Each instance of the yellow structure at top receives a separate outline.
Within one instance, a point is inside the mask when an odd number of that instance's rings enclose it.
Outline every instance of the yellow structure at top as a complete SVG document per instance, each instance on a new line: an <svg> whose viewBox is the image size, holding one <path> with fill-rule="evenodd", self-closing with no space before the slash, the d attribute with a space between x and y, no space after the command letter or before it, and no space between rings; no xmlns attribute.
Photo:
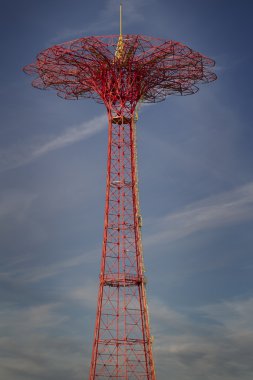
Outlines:
<svg viewBox="0 0 253 380"><path fill-rule="evenodd" d="M120 2L120 33L116 49L115 56L118 59L122 58L123 54L124 45L122 31L122 2Z"/></svg>

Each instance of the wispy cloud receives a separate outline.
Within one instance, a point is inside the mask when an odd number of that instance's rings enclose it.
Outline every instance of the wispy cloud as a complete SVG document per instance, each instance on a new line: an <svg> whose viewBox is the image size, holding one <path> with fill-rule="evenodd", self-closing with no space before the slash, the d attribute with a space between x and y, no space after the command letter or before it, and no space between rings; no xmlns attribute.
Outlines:
<svg viewBox="0 0 253 380"><path fill-rule="evenodd" d="M68 127L61 135L50 137L42 137L40 142L36 141L32 141L22 144L10 147L0 151L0 172L3 172L7 170L17 168L29 163L42 156L52 151L66 147L79 141L87 139L98 133L106 127L107 121L106 115L98 116L87 122L85 122L77 126Z"/></svg>
<svg viewBox="0 0 253 380"><path fill-rule="evenodd" d="M70 378L77 380L81 378L81 373L84 373L83 362L83 355L87 353L88 349L84 349L83 344L84 337L77 335L68 335L65 331L69 316L59 303L49 303L25 308L21 308L16 305L11 306L1 313L1 320L0 327L2 331L0 342L0 377L4 379L29 379L36 378L42 380L47 380L53 378L60 378L66 380ZM52 330L58 329L58 334L52 334Z"/></svg>
<svg viewBox="0 0 253 380"><path fill-rule="evenodd" d="M201 201L196 202L177 212L172 214L168 214L160 218L152 219L148 220L147 222L155 231L148 236L145 240L146 245L152 245L167 242L172 240L179 239L199 231L225 226L253 219L253 182L215 196L207 198Z"/></svg>
<svg viewBox="0 0 253 380"><path fill-rule="evenodd" d="M36 283L49 278L54 277L69 270L73 268L79 267L82 265L91 265L97 262L98 258L98 252L100 253L99 249L95 250L95 249L88 252L76 254L72 253L72 258L62 259L56 262L43 265L35 265L31 262L34 259L32 255L26 256L23 261L25 261L25 266L20 265L20 260L15 260L2 265L2 271L0 274L0 279L4 279L8 281L14 281L21 284ZM26 268L29 267L29 270Z"/></svg>
<svg viewBox="0 0 253 380"><path fill-rule="evenodd" d="M19 309L18 318L15 312L16 310L15 306L14 308L7 309L1 312L1 317L0 328L4 328L8 325L14 324L16 330L21 330L25 333L25 329L28 330L46 329L54 327L67 320L67 317L62 315L58 312L58 308L60 307L60 303L52 303L46 304L36 305L21 309Z"/></svg>
<svg viewBox="0 0 253 380"><path fill-rule="evenodd" d="M109 0L105 2L105 6L98 11L97 19L89 24L82 28L71 28L65 29L59 32L50 42L58 43L64 40L69 38L73 38L77 36L98 35L99 33L111 31L116 35L119 31L119 0ZM123 30L124 27L144 20L144 16L142 12L142 8L147 5L147 1L141 0L128 0L123 6ZM148 0L149 3L152 0Z"/></svg>
<svg viewBox="0 0 253 380"><path fill-rule="evenodd" d="M81 287L75 288L66 294L66 298L67 297L72 301L76 302L80 305L88 309L95 311L97 303L98 286L98 282L94 280L86 279L85 286Z"/></svg>
<svg viewBox="0 0 253 380"><path fill-rule="evenodd" d="M154 346L158 376L162 379L168 378L167 376L185 379L193 378L199 380L203 379L203 373L207 379L223 380L242 379L247 380L251 378L253 369L252 365L251 354L253 347L253 335L252 316L253 298L241 300L235 300L213 304L202 307L191 308L183 313L171 309L161 301L156 300L151 303L152 316L151 320L155 337Z"/></svg>
<svg viewBox="0 0 253 380"><path fill-rule="evenodd" d="M0 193L1 197L0 202L0 221L6 218L14 216L16 220L22 221L25 217L34 200L37 198L36 194L29 193L20 191L9 191Z"/></svg>
<svg viewBox="0 0 253 380"><path fill-rule="evenodd" d="M198 307L192 307L182 312L169 307L163 300L154 298L150 301L152 331L155 336L154 347L157 374L161 380L167 380L168 376L172 378L203 380L202 378L220 380L251 380L253 370L252 363L253 335L253 329L251 316L253 311L253 299L234 300ZM90 356L90 348L88 344L90 340L90 323L79 324L79 315L72 316L73 312L77 310L73 303L69 309L64 308L64 303L69 305L69 301L78 300L83 304L82 315L90 315L91 307L95 313L96 288L91 284L81 288L76 288L70 293L65 294L65 301L60 303L49 303L20 309L17 305L12 305L1 314L1 322L0 327L4 331L0 339L1 363L0 374L5 380L36 377L41 380L47 380L53 377L65 380L71 378L77 380L81 378L84 371L88 371ZM71 321L71 334L65 334L67 325ZM49 334L57 326L57 334Z"/></svg>

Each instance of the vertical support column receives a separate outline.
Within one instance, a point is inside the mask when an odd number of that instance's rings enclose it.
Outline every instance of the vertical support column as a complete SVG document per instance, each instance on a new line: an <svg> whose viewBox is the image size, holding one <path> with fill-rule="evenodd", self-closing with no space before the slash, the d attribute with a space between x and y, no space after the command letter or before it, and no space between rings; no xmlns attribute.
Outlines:
<svg viewBox="0 0 253 380"><path fill-rule="evenodd" d="M150 326L149 315L146 292L146 286L145 269L143 256L142 237L141 229L142 225L142 218L140 213L139 198L138 173L137 147L136 130L136 122L138 118L138 111L136 111L137 118L134 116L132 119L131 137L132 143L132 162L133 190L133 202L135 210L135 221L136 229L135 227L136 241L137 255L140 259L140 266L143 282L142 280L139 287L140 295L140 301L143 302L143 311L144 309L143 318L143 328L145 332L147 344L147 352L146 356L148 361L147 372L150 367L150 380L156 380L155 368L152 345L153 341L153 337L151 335Z"/></svg>
<svg viewBox="0 0 253 380"><path fill-rule="evenodd" d="M90 372L90 380L120 379L135 380L155 380L148 315L142 257L138 202L138 190L135 146L135 136L133 116L128 117L123 114L113 116L109 109L108 114L109 125L106 198L104 226L103 247L101 265L99 293Z"/></svg>

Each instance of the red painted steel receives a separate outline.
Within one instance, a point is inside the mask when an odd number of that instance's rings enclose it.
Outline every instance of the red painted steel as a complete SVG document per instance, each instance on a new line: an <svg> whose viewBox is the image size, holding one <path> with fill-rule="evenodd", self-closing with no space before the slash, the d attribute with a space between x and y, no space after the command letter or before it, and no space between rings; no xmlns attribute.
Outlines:
<svg viewBox="0 0 253 380"><path fill-rule="evenodd" d="M141 238L141 217L139 208L135 129L135 113L138 102L155 102L164 100L167 95L176 94L181 95L194 94L198 89L197 84L215 80L217 76L208 69L214 65L214 61L177 42L136 35L124 35L119 39L119 35L82 38L58 45L45 50L38 55L36 62L25 67L25 73L37 75L32 86L42 89L53 88L57 90L58 95L67 99L91 98L104 103L107 109L109 125L106 198L103 245L97 312L89 380L121 379L134 380L156 380L152 351L152 340L149 323Z"/></svg>
<svg viewBox="0 0 253 380"><path fill-rule="evenodd" d="M135 140L134 119L127 113L115 117L109 109L108 113L109 121L108 162L105 219L102 260L101 266L97 316L90 373L90 379L106 379L111 377L115 379L155 379L154 368L145 291L145 281L141 247L140 216L138 206L138 194L135 149Z"/></svg>

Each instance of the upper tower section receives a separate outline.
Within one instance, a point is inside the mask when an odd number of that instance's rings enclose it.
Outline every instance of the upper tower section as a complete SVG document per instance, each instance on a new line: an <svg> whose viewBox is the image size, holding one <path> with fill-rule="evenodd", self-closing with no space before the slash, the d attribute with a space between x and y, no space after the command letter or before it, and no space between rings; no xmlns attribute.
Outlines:
<svg viewBox="0 0 253 380"><path fill-rule="evenodd" d="M131 114L140 98L143 102L155 102L164 100L167 95L188 95L197 92L199 83L206 83L215 80L217 76L209 69L214 66L214 61L178 42L170 40L163 40L141 35L123 35L122 30L122 3L120 3L120 35L85 37L53 46L39 53L35 62L25 67L23 71L36 77L32 82L33 86L42 89L54 88L58 95L66 99L93 98L100 102L104 102L107 107L119 109L127 108Z"/></svg>

